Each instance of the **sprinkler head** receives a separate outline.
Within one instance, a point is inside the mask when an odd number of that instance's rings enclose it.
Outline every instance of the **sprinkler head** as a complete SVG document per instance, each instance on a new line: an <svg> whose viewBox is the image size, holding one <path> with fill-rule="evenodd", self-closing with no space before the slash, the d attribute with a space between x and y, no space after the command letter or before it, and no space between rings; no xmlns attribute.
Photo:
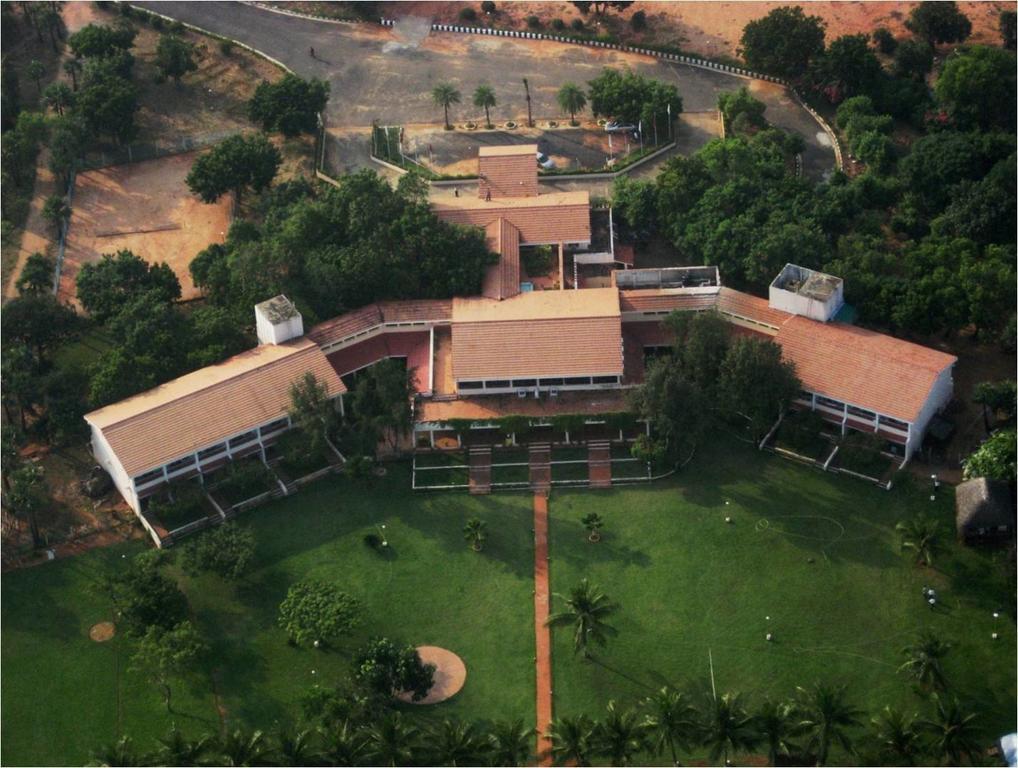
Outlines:
<svg viewBox="0 0 1018 768"><path fill-rule="evenodd" d="M768 642L772 642L773 638L773 637L772 633L767 633L766 636L766 641Z"/></svg>

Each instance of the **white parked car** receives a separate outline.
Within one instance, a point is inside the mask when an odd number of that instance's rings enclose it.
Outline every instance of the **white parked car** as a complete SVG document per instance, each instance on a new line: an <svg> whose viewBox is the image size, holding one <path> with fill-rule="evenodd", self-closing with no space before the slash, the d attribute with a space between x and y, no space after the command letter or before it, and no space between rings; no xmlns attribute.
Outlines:
<svg viewBox="0 0 1018 768"><path fill-rule="evenodd" d="M548 170L553 169L556 167L553 160L543 153L537 151L536 155L537 163L543 168Z"/></svg>
<svg viewBox="0 0 1018 768"><path fill-rule="evenodd" d="M636 131L636 126L618 121L613 120L605 124L604 129L606 132L613 133Z"/></svg>

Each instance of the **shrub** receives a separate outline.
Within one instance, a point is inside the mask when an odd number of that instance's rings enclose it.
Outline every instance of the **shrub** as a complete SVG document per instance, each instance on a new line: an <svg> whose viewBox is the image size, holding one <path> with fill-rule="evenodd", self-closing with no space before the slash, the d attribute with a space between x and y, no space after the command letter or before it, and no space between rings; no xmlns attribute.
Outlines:
<svg viewBox="0 0 1018 768"><path fill-rule="evenodd" d="M554 18L551 23L552 28L558 31L565 30L565 24L563 20L559 18Z"/></svg>
<svg viewBox="0 0 1018 768"><path fill-rule="evenodd" d="M414 701L419 701L425 697L433 684L435 666L423 663L414 646L383 638L373 641L358 654L354 663L354 678L369 690L379 695L390 698L403 691L410 691Z"/></svg>
<svg viewBox="0 0 1018 768"><path fill-rule="evenodd" d="M350 632L358 625L361 608L358 601L332 584L313 580L306 580L293 585L279 608L279 624L287 633L292 641L297 644L314 643L324 644Z"/></svg>
<svg viewBox="0 0 1018 768"><path fill-rule="evenodd" d="M647 25L646 22L646 14L642 9L634 13L631 18L630 21L631 28L635 31L639 32L645 30Z"/></svg>
<svg viewBox="0 0 1018 768"><path fill-rule="evenodd" d="M221 478L216 485L216 491L220 493L232 503L236 503L246 500L264 492L270 487L273 479L269 469L255 459L233 461L223 470Z"/></svg>
<svg viewBox="0 0 1018 768"><path fill-rule="evenodd" d="M487 14L491 14L495 13L496 9L496 4L491 0L484 0L481 4L481 9L483 13Z"/></svg>
<svg viewBox="0 0 1018 768"><path fill-rule="evenodd" d="M255 540L251 531L231 523L227 523L188 542L183 549L183 563L186 570L193 574L200 572L212 572L224 578L236 579L247 569L254 554Z"/></svg>
<svg viewBox="0 0 1018 768"><path fill-rule="evenodd" d="M540 29L541 25L540 19L535 15L531 15L527 17L526 21L528 28L533 30Z"/></svg>
<svg viewBox="0 0 1018 768"><path fill-rule="evenodd" d="M889 55L893 54L897 46L897 41L889 29L885 27L879 27L873 32L872 36L874 41L877 45L879 51L885 55Z"/></svg>
<svg viewBox="0 0 1018 768"><path fill-rule="evenodd" d="M301 429L294 428L277 440L276 446L280 454L282 464L287 471L299 477L321 468L327 463L327 455L322 441L310 441Z"/></svg>
<svg viewBox="0 0 1018 768"><path fill-rule="evenodd" d="M585 27L584 23L582 19L577 18L573 19L570 25L573 30L578 32L583 31Z"/></svg>
<svg viewBox="0 0 1018 768"><path fill-rule="evenodd" d="M117 3L117 7L121 15L128 18L132 17L134 14L134 10L129 4L125 3Z"/></svg>
<svg viewBox="0 0 1018 768"><path fill-rule="evenodd" d="M377 533L368 533L362 538L365 545L377 552L382 548L382 539Z"/></svg>
<svg viewBox="0 0 1018 768"><path fill-rule="evenodd" d="M532 277L536 276L547 275L551 270L553 265L554 257L551 246L535 246L521 250L521 260L527 275Z"/></svg>
<svg viewBox="0 0 1018 768"><path fill-rule="evenodd" d="M463 7L459 12L458 17L460 21L475 21L477 17L476 11L471 7Z"/></svg>
<svg viewBox="0 0 1018 768"><path fill-rule="evenodd" d="M186 32L186 27L183 22L178 20L174 20L169 26L171 31L177 34L181 34Z"/></svg>
<svg viewBox="0 0 1018 768"><path fill-rule="evenodd" d="M160 16L155 15L151 15L150 20L151 26L156 30L162 30L164 26L164 19Z"/></svg>
<svg viewBox="0 0 1018 768"><path fill-rule="evenodd" d="M230 56L232 53L234 47L234 43L229 40L221 40L219 44L219 48L221 53L226 56Z"/></svg>

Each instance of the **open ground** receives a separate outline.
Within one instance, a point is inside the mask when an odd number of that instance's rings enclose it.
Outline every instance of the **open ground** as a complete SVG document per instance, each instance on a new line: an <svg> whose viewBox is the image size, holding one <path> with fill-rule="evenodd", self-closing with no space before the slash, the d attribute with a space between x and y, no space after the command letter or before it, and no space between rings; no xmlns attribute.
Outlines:
<svg viewBox="0 0 1018 768"><path fill-rule="evenodd" d="M994 620L991 611L1010 605L1003 564L989 555L957 546L948 537L954 494L947 488L931 503L927 488L884 490L811 470L720 437L676 477L660 484L593 493L555 492L550 499L550 568L552 593L563 593L586 575L622 606L615 622L620 634L590 664L572 657L569 629L553 633L554 714L599 713L609 699L634 704L661 680L703 684L712 652L718 688L742 691L758 704L766 695L784 697L817 679L848 684L851 700L869 714L887 704L923 708L907 680L896 672L903 647L928 627L953 645L945 666L951 689L978 711L987 740L1013 727L1015 648L1013 615ZM298 699L312 684L332 685L344 679L353 648L379 633L450 649L467 664L464 690L444 704L413 710L424 717L535 718L533 513L529 494L488 497L410 492L405 465L394 465L387 476L363 485L339 476L308 487L301 495L260 509L238 521L257 535L254 569L236 585L171 569L188 596L194 618L213 648L213 665L174 693L175 714L166 713L158 690L129 669L131 641L120 632L103 644L88 639L92 625L116 618L90 586L142 547L128 544L8 574L2 580L3 763L59 764L84 762L91 747L129 732L144 749L174 721L188 733L244 725L266 728L298 718ZM364 625L332 651L291 648L276 623L276 609L289 585L307 576L333 582L365 602ZM894 524L919 509L934 513L945 526L945 549L933 570L917 568L898 552ZM461 526L473 515L488 521L489 536L482 553L474 553L463 541ZM590 545L578 519L591 510L607 519L603 542ZM382 525L394 553L382 559L361 540ZM921 600L923 584L937 587L944 608L933 613ZM640 763L661 761L645 754Z"/></svg>
<svg viewBox="0 0 1018 768"><path fill-rule="evenodd" d="M179 278L184 301L198 296L187 266L197 253L212 243L224 241L231 217L232 198L225 196L213 204L204 204L188 191L185 179L195 158L195 153L185 153L154 160L109 167L77 174L65 258L61 272L59 294L64 301L76 301L75 281L82 266L99 260L104 255L126 248L149 262L167 262Z"/></svg>

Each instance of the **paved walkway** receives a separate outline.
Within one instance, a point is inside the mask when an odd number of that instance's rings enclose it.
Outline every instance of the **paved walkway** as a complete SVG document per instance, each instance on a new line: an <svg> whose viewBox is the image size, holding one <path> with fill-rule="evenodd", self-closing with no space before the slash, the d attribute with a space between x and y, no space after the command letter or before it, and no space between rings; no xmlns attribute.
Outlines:
<svg viewBox="0 0 1018 768"><path fill-rule="evenodd" d="M551 743L547 736L552 717L552 681L550 629L546 625L550 604L548 558L548 501L546 493L535 493L533 498L535 547L535 622L536 644L536 708L537 750L540 766L552 766L550 751Z"/></svg>

